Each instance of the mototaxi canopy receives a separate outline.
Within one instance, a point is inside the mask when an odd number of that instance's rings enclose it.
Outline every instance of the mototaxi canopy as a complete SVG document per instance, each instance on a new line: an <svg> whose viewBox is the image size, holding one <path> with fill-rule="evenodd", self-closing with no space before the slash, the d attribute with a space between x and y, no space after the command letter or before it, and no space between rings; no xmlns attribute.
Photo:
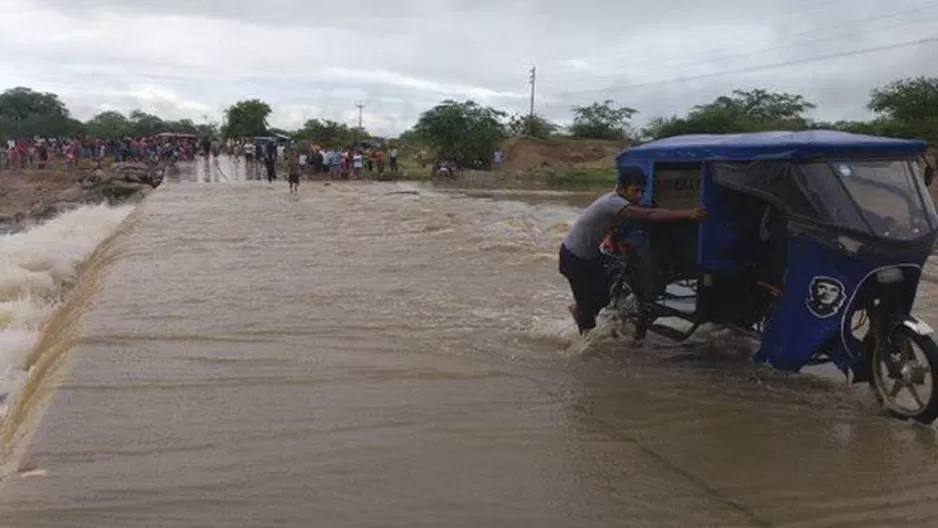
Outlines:
<svg viewBox="0 0 938 528"><path fill-rule="evenodd" d="M862 154L866 156L895 156L904 157L924 154L928 143L920 140L881 137L830 130L808 130L804 131L774 131L733 134L700 134L669 137L626 149L617 155L617 166L640 162L753 161L760 160L807 159L822 156L838 156Z"/></svg>

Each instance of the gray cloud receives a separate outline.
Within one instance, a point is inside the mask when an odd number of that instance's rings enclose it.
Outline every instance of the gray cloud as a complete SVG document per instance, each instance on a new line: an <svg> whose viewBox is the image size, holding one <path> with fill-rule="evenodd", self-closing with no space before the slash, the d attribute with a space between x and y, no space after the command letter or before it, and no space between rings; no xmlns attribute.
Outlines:
<svg viewBox="0 0 938 528"><path fill-rule="evenodd" d="M639 124L656 115L677 114L735 88L763 87L801 93L819 104L817 118L863 118L870 89L902 76L934 73L935 43L821 61L795 63L769 69L764 66L935 36L930 20L938 13L938 2L931 0L890 3L873 0L723 0L706 3L687 0L662 0L649 4L555 0L401 0L396 2L280 0L187 0L138 1L120 0L0 0L6 21L0 37L0 88L22 85L59 92L80 119L104 109L143 109L171 117L220 119L222 109L238 99L256 97L269 101L275 109L272 123L290 128L313 116L355 122L357 101L365 103L365 125L379 134L395 134L409 127L420 113L445 98L470 98L510 111L527 110L527 73L532 64L538 67L537 111L554 120L567 121L571 106L608 98L640 110Z"/></svg>

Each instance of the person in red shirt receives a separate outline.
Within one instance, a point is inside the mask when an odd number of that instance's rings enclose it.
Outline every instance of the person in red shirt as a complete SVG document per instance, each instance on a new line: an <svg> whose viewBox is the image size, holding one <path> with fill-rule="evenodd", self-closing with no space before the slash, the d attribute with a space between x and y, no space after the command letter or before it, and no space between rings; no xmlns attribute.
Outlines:
<svg viewBox="0 0 938 528"><path fill-rule="evenodd" d="M374 154L376 161L378 175L383 174L384 170L384 162L383 153L381 149L376 149Z"/></svg>

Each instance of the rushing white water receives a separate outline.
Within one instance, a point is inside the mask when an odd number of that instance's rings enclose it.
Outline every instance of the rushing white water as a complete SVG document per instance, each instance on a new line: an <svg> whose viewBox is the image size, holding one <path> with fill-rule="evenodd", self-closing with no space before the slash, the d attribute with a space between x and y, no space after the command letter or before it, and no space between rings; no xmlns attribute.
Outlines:
<svg viewBox="0 0 938 528"><path fill-rule="evenodd" d="M0 403L0 420L27 376L26 357L37 342L44 322L50 317L76 281L79 267L89 258L99 244L114 232L132 210L133 206L110 207L101 205L84 207L67 212L45 223L22 232L3 236L0 240Z"/></svg>

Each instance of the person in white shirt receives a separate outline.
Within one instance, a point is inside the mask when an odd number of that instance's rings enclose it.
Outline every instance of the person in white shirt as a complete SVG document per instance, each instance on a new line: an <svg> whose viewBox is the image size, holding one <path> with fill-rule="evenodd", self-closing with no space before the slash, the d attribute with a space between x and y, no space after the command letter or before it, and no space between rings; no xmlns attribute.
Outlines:
<svg viewBox="0 0 938 528"><path fill-rule="evenodd" d="M396 147L392 147L388 152L389 162L391 172L398 172L398 151Z"/></svg>
<svg viewBox="0 0 938 528"><path fill-rule="evenodd" d="M352 158L352 167L355 180L356 179L360 179L362 174L364 163L364 159L361 151L356 150Z"/></svg>

